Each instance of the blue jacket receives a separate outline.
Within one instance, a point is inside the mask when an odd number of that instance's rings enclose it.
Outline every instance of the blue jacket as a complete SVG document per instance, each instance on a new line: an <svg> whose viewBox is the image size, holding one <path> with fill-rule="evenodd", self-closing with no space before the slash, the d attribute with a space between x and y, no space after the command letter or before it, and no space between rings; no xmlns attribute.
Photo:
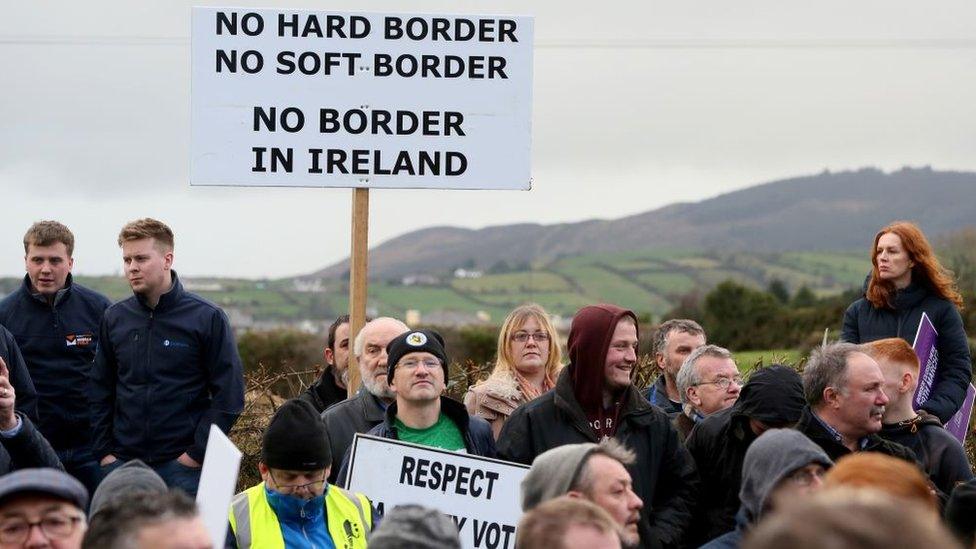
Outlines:
<svg viewBox="0 0 976 549"><path fill-rule="evenodd" d="M37 418L37 395L25 362L13 334L0 324L0 356L4 361L7 367L9 375L9 380L15 392L15 407L17 411L22 411L35 422Z"/></svg>
<svg viewBox="0 0 976 549"><path fill-rule="evenodd" d="M100 329L100 340L91 374L89 393L93 437L93 455L99 460L110 454L124 460L138 458L149 464L173 460L184 452L202 463L211 423L228 432L243 409L244 389L242 366L227 317L217 306L184 290L174 270L172 288L162 296L154 309L149 308L141 296L135 295L111 306L105 313Z"/></svg>
<svg viewBox="0 0 976 549"><path fill-rule="evenodd" d="M481 417L469 415L463 404L449 398L441 396L441 412L454 422L462 434L466 450L469 454L492 458L497 457L494 437L489 423ZM367 434L395 440L399 439L395 425L396 417L396 402L387 406L384 421L370 430ZM347 477L351 452L351 446L346 450L338 476L338 483L342 486L348 486Z"/></svg>
<svg viewBox="0 0 976 549"><path fill-rule="evenodd" d="M853 343L865 343L889 337L900 337L912 345L923 313L927 314L938 334L937 349L939 359L937 372L929 398L921 407L947 423L962 405L971 377L971 360L967 338L959 311L954 304L937 296L922 284L914 283L896 293L894 300L895 309L877 309L864 297L851 304L845 313L841 339Z"/></svg>
<svg viewBox="0 0 976 549"><path fill-rule="evenodd" d="M90 426L87 392L88 379L98 340L97 335L102 316L110 301L102 295L72 282L70 273L65 287L56 294L53 305L49 304L44 297L33 292L29 277L25 276L23 283L19 289L0 301L0 323L12 332L23 355L38 395L37 427L56 450L87 446L90 442ZM18 403L22 397L18 391Z"/></svg>

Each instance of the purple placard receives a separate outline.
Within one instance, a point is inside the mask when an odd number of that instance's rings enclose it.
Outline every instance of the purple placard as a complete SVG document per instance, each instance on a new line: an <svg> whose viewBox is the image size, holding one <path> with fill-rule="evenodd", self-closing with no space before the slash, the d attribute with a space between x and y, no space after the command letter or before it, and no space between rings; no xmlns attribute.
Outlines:
<svg viewBox="0 0 976 549"><path fill-rule="evenodd" d="M917 386L913 400L913 408L917 410L928 400L934 381L938 365L937 339L938 334L926 313L923 312L913 345L914 350L920 362L920 367Z"/></svg>
<svg viewBox="0 0 976 549"><path fill-rule="evenodd" d="M945 427L950 433L962 443L964 443L969 426L974 403L976 400L976 388L971 384L969 384L965 400L961 408L950 420Z"/></svg>

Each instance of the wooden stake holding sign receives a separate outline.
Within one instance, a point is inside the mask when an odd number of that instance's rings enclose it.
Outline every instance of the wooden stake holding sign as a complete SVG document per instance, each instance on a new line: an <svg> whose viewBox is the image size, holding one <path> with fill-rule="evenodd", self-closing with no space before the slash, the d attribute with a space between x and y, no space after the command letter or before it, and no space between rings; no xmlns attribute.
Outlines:
<svg viewBox="0 0 976 549"><path fill-rule="evenodd" d="M191 185L329 187L354 188L349 302L351 342L364 324L367 292L368 189L488 189L529 190L531 183L531 106L534 18L517 16L348 13L224 7L195 7L192 11L191 56ZM355 358L350 356L349 395L357 391L361 380Z"/></svg>
<svg viewBox="0 0 976 549"><path fill-rule="evenodd" d="M351 250L349 284L349 304L350 318L349 335L351 349L355 337L365 324L365 313L367 296L368 272L368 227L369 205L369 189L356 187L353 191L352 206L352 221ZM354 353L350 351L348 367L347 396L352 397L358 390L361 382L357 359Z"/></svg>

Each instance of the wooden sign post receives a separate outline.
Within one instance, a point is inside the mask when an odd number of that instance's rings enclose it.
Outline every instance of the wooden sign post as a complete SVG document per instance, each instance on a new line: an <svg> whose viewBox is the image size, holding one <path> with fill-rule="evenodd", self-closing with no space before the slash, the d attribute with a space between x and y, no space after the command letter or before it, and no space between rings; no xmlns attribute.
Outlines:
<svg viewBox="0 0 976 549"><path fill-rule="evenodd" d="M365 323L365 313L367 296L368 248L369 188L354 188L352 202L352 213L351 250L349 276L349 304L350 324L349 329L350 347ZM354 352L349 352L347 396L352 397L358 390L361 382L357 359Z"/></svg>

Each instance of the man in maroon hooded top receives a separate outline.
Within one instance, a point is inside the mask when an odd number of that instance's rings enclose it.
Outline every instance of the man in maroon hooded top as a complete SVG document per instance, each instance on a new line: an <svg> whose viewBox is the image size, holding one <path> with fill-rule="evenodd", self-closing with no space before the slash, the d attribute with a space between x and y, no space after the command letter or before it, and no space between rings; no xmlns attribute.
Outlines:
<svg viewBox="0 0 976 549"><path fill-rule="evenodd" d="M503 427L497 442L499 458L530 465L536 456L550 449L566 444L600 441L604 438L615 438L637 453L637 462L628 468L633 480L633 489L644 502L641 547L679 547L691 517L698 491L699 478L692 459L679 440L677 433L666 414L649 403L632 384L631 375L636 365L638 337L636 316L633 312L613 305L602 304L582 308L573 319L568 344L570 363L561 373L553 390L517 408Z"/></svg>

